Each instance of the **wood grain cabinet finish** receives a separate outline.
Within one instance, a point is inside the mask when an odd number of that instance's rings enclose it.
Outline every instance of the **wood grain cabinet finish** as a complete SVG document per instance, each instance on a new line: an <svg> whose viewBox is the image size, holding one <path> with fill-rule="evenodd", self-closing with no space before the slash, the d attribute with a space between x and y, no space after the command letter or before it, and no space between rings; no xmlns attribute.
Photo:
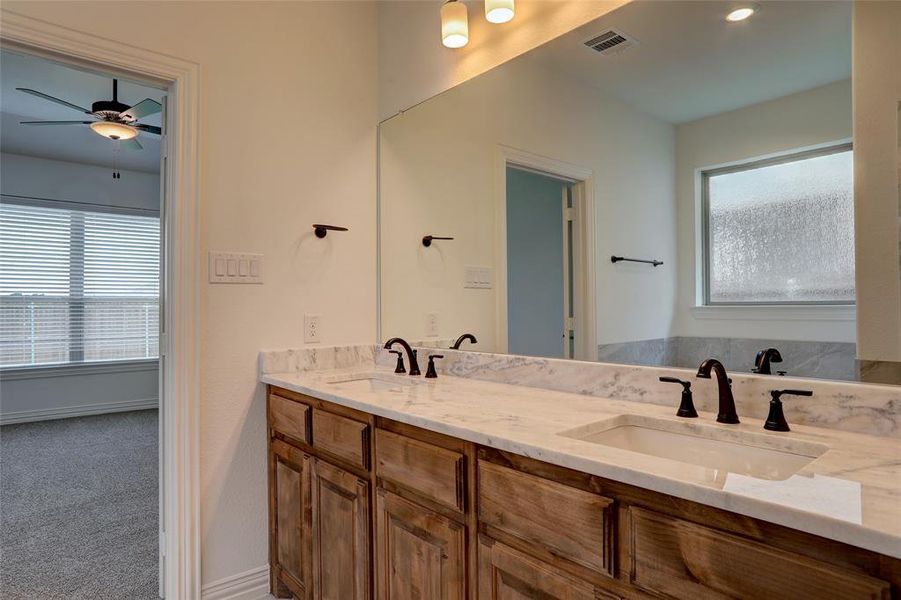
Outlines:
<svg viewBox="0 0 901 600"><path fill-rule="evenodd" d="M364 423L316 408L312 409L312 443L314 447L347 461L351 464L365 469L369 469L369 425Z"/></svg>
<svg viewBox="0 0 901 600"><path fill-rule="evenodd" d="M479 540L478 582L479 600L597 600L601 598L616 598L586 582L492 539L484 537Z"/></svg>
<svg viewBox="0 0 901 600"><path fill-rule="evenodd" d="M305 443L309 443L310 421L312 409L307 405L297 401L286 398L276 394L269 394L269 424L270 428L283 435L295 440Z"/></svg>
<svg viewBox="0 0 901 600"><path fill-rule="evenodd" d="M859 573L853 572L699 525L634 507L631 511L632 566L631 579L635 584L668 597L699 599L760 598L808 598L820 600L857 600L890 598L890 587L887 582Z"/></svg>
<svg viewBox="0 0 901 600"><path fill-rule="evenodd" d="M379 428L376 432L376 469L379 477L396 483L450 508L460 511L464 510L465 494L464 468L465 458L463 454Z"/></svg>
<svg viewBox="0 0 901 600"><path fill-rule="evenodd" d="M529 544L542 547L551 554L605 575L611 575L613 562L613 500L608 498L526 473L480 460L478 464L479 479L478 512L480 522L511 535Z"/></svg>
<svg viewBox="0 0 901 600"><path fill-rule="evenodd" d="M332 600L363 600L369 598L371 593L370 574L370 512L369 483L352 474L319 459L314 459L312 478L312 510L313 590L315 599Z"/></svg>
<svg viewBox="0 0 901 600"><path fill-rule="evenodd" d="M377 492L375 557L377 577L376 598L380 600L464 600L466 593L466 531L464 525L380 488Z"/></svg>
<svg viewBox="0 0 901 600"><path fill-rule="evenodd" d="M901 560L737 514L402 424L274 387L268 397L271 592L277 597L301 600L598 600L602 599L767 600L901 600Z"/></svg>
<svg viewBox="0 0 901 600"><path fill-rule="evenodd" d="M280 583L272 592L279 597L294 596L298 598L312 598L311 572L312 568L312 514L311 481L312 457L276 439L272 444L270 455L270 553L274 560L271 570L272 583Z"/></svg>

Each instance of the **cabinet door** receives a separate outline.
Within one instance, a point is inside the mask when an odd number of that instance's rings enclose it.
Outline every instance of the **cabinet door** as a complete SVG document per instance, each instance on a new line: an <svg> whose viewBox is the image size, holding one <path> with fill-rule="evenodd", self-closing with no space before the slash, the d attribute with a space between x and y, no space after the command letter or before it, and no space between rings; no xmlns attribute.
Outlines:
<svg viewBox="0 0 901 600"><path fill-rule="evenodd" d="M370 598L370 515L369 484L355 475L319 459L314 459L312 484L313 494L313 583L315 599L327 600L363 600Z"/></svg>
<svg viewBox="0 0 901 600"><path fill-rule="evenodd" d="M478 576L479 600L593 600L613 597L596 588L590 584L491 539L484 538L479 541L479 571Z"/></svg>
<svg viewBox="0 0 901 600"><path fill-rule="evenodd" d="M377 492L376 536L375 554L377 577L377 599L384 600L462 600L465 595L466 532L463 525L380 488Z"/></svg>
<svg viewBox="0 0 901 600"><path fill-rule="evenodd" d="M311 598L312 589L310 584L312 563L311 546L311 525L312 521L311 500L311 457L279 441L273 441L270 454L270 496L271 534L270 560L272 564L272 593L277 597L295 597L305 599Z"/></svg>

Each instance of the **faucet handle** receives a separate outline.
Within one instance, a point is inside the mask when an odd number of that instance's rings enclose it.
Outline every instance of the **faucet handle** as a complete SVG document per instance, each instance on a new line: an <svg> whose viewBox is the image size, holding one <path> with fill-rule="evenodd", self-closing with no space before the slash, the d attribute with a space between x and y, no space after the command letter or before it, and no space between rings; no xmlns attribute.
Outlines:
<svg viewBox="0 0 901 600"><path fill-rule="evenodd" d="M693 398L691 390L691 382L682 380L675 377L665 376L660 376L659 381L667 383L677 383L683 386L680 405L677 411L677 416L687 418L694 418L699 417L693 403Z"/></svg>
<svg viewBox="0 0 901 600"><path fill-rule="evenodd" d="M427 371L424 378L437 378L437 372L435 366L434 359L443 359L445 356L436 354L434 355L429 355L428 360Z"/></svg>
<svg viewBox="0 0 901 600"><path fill-rule="evenodd" d="M390 353L397 355L397 359L396 368L394 372L397 374L401 374L406 373L403 357L403 353L401 351L393 350L389 350Z"/></svg>
<svg viewBox="0 0 901 600"><path fill-rule="evenodd" d="M766 421L764 425L765 430L789 432L790 428L785 418L781 399L781 395L813 396L813 392L809 390L784 389L786 390L770 390L771 397L769 413Z"/></svg>

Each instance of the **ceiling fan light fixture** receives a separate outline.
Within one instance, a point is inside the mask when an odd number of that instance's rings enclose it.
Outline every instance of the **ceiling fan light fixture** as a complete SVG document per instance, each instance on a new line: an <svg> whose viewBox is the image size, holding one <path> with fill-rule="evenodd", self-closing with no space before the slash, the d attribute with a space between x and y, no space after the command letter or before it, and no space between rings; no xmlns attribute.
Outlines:
<svg viewBox="0 0 901 600"><path fill-rule="evenodd" d="M130 125L111 121L99 121L90 124L90 128L96 133L109 139L116 140L126 140L134 138L138 135L138 130Z"/></svg>

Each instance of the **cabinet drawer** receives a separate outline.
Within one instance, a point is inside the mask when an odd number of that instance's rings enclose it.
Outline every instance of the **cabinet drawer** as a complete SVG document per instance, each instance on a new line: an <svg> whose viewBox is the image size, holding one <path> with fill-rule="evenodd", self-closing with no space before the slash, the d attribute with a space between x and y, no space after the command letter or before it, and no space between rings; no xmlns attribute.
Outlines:
<svg viewBox="0 0 901 600"><path fill-rule="evenodd" d="M369 424L361 422L315 408L312 411L312 445L333 455L343 459L354 465L365 468L369 468Z"/></svg>
<svg viewBox="0 0 901 600"><path fill-rule="evenodd" d="M305 443L309 443L310 420L311 408L305 404L274 394L269 394L269 427L286 436Z"/></svg>
<svg viewBox="0 0 901 600"><path fill-rule="evenodd" d="M633 583L649 590L675 598L705 599L748 598L808 598L845 600L889 598L889 583L863 574L850 571L812 559L769 547L757 542L643 509L631 508L630 512L632 547L631 579Z"/></svg>
<svg viewBox="0 0 901 600"><path fill-rule="evenodd" d="M376 449L377 473L380 477L415 491L430 499L457 510L463 510L465 493L464 474L464 458L463 454L381 429L376 429Z"/></svg>
<svg viewBox="0 0 901 600"><path fill-rule="evenodd" d="M611 575L613 560L612 544L613 500L608 498L488 462L479 461L479 518L481 522L520 539L529 545L539 547L551 554L605 575Z"/></svg>

